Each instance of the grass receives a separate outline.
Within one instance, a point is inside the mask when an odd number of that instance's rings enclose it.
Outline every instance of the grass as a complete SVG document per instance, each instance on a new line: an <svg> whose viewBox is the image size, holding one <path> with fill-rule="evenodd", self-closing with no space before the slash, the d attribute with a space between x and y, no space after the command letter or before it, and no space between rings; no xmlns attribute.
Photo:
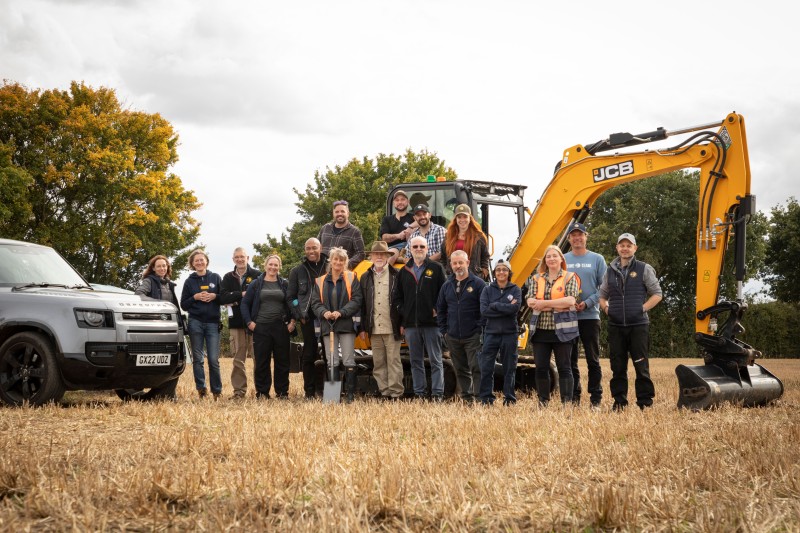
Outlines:
<svg viewBox="0 0 800 533"><path fill-rule="evenodd" d="M181 377L178 403L135 404L122 402L109 394L69 393L63 405L32 409L0 409L0 528L5 531L44 530L252 530L259 529L347 531L358 530L478 530L800 531L800 360L769 360L765 365L783 380L787 391L777 405L761 409L724 408L698 413L677 410L676 363L697 364L695 360L652 360L657 397L655 407L645 413L633 408L623 413L560 408L555 402L542 411L529 396L513 407L471 408L455 402L442 404L356 402L351 406L303 402L301 376L292 374L291 401L214 401L195 396L190 370ZM226 398L229 394L230 358L222 361ZM607 387L610 374L606 359L603 363L606 408L610 405Z"/></svg>

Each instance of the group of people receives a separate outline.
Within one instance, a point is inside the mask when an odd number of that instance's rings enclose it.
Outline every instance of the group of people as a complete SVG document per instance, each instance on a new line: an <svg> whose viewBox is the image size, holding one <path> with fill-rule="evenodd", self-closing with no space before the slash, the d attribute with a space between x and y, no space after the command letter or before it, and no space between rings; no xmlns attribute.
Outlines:
<svg viewBox="0 0 800 533"><path fill-rule="evenodd" d="M540 404L550 402L550 358L554 354L562 403L579 403L582 392L578 370L579 342L583 345L588 371L588 391L592 407L601 405L602 374L599 362L600 312L607 313L612 378L609 384L615 411L627 406L627 363L629 356L636 372L636 403L643 409L652 405L654 390L648 367L648 312L661 300L661 290L652 267L635 259L636 239L626 232L617 241L618 257L607 267L603 256L587 249L587 229L577 222L569 230L570 253L564 255L557 246L548 247L524 301L521 288L512 282L511 264L499 259L490 275L487 239L466 203L457 206L448 228L432 223L429 205L421 202L410 209L408 194L398 189L393 197L394 213L383 218L377 239L366 252L361 231L350 222L348 201L333 202L333 220L304 243L304 257L285 279L280 276L281 258L273 253L264 260L264 273L252 267L243 247L233 250L234 269L223 277L208 270L209 256L199 248L189 255L190 274L178 300L168 260L162 255L151 258L137 293L143 296L171 301L187 312L195 386L201 398L208 394L203 358L208 358L210 390L215 400L223 393L219 366L220 308L227 310L234 364L231 379L234 398L244 398L248 390L245 363L248 351L253 354L255 395L259 398L289 397L290 337L299 329L304 339L301 361L305 398L312 399L316 394L314 366L321 342L334 379L343 380L346 402L354 401L356 389L355 343L358 336L373 349L373 375L382 399L401 399L405 391L400 350L403 339L408 346L414 397L440 401L444 398L443 340L449 352L463 401L493 404L495 365L501 363L504 405L515 404L519 307L526 304L531 313L530 332L536 370L535 385ZM367 256L372 264L360 277L352 270ZM430 384L425 367L426 354L430 365Z"/></svg>

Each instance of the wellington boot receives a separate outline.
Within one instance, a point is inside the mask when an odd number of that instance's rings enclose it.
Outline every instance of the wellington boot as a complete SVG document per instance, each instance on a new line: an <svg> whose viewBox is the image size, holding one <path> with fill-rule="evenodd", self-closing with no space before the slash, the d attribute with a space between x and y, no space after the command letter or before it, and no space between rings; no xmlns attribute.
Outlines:
<svg viewBox="0 0 800 533"><path fill-rule="evenodd" d="M346 399L346 403L352 403L354 400L356 388L356 367L346 367L345 370L345 379Z"/></svg>

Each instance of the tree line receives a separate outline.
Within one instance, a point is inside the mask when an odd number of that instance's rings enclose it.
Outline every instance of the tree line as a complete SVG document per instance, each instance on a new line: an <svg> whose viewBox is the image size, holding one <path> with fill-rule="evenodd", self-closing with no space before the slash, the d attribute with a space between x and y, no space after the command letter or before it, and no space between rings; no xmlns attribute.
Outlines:
<svg viewBox="0 0 800 533"><path fill-rule="evenodd" d="M202 204L171 170L178 159L179 137L169 122L159 115L127 109L120 103L113 88L93 88L74 81L68 90L33 90L6 80L0 88L0 236L52 245L92 282L133 288L149 258L159 252L170 257L174 265L182 265L199 238L200 224L192 215ZM699 175L689 172L676 172L615 187L599 197L587 222L590 232L589 247L610 261L615 255L616 236L625 231L636 234L641 259L653 265L661 280L666 300L652 312L652 355L694 357L699 353L692 337L694 320L695 230ZM430 174L456 180L458 174L433 152L407 150L403 153L354 158L343 165L316 172L304 189L294 189L299 218L280 235L265 234L265 243L252 243L259 257L275 251L283 258L284 275L302 259L303 243L330 220L332 201L345 198L350 203L351 221L362 230L366 242L376 239L388 192L397 184L420 181ZM739 337L770 356L800 356L800 340L794 333L800 325L800 287L795 281L800 273L800 205L794 197L771 209L769 217L759 212L748 226L747 276L762 283L762 293L748 296L750 307L743 320L747 331ZM720 295L731 299L735 293L731 264L726 264Z"/></svg>

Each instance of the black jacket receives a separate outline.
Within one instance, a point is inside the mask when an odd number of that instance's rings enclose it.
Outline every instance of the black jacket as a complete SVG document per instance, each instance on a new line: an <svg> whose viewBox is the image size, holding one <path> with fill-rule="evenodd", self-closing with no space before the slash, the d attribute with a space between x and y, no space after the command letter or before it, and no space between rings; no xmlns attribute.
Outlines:
<svg viewBox="0 0 800 533"><path fill-rule="evenodd" d="M426 258L419 282L415 277L413 269L414 261L410 260L399 272L398 280L394 292L394 301L401 316L401 325L406 328L419 327L437 327L437 322L434 313L440 290L445 281L445 274L441 264Z"/></svg>
<svg viewBox="0 0 800 533"><path fill-rule="evenodd" d="M242 292L246 291L249 285L261 275L260 271L248 265L244 277L244 282L240 284L240 279L236 274L236 269L224 275L222 280L219 301L220 305L231 305L232 315L228 317L228 328L241 329L247 328L243 320L240 304L243 297Z"/></svg>
<svg viewBox="0 0 800 533"><path fill-rule="evenodd" d="M261 302L260 293L263 287L265 274L262 274L249 285L245 295L242 300L241 307L243 322L245 326L251 322L255 322L258 316ZM277 281L284 294L284 306L283 321L288 324L291 319L291 314L286 296L288 289L288 281L284 278L278 276Z"/></svg>
<svg viewBox="0 0 800 533"><path fill-rule="evenodd" d="M470 262L469 267L470 272L475 274L482 279L487 280L484 276L484 268L488 273L490 262L490 255L488 251L487 244L483 238L478 238L475 243L472 250L468 252ZM446 240L442 242L440 261L445 269L445 272L448 276L452 274L448 254L452 252L446 251Z"/></svg>
<svg viewBox="0 0 800 533"><path fill-rule="evenodd" d="M325 274L326 264L327 259L325 255L321 254L318 262L312 263L305 258L295 267L290 271L288 281L289 285L287 295L292 314L296 320L306 320L313 319L315 316L311 307L311 295L314 283L316 278Z"/></svg>
<svg viewBox="0 0 800 533"><path fill-rule="evenodd" d="M337 297L335 302L329 297L333 283L329 274L325 274L323 285L324 295L321 299L319 288L316 281L313 286L311 305L315 314L320 320L320 335L324 336L330 334L331 326L328 321L322 318L326 311L339 311L342 316L333 323L333 331L337 333L357 333L357 329L354 325L353 317L360 315L362 299L361 287L357 276L353 275L350 298L348 296L344 281L341 276L337 282Z"/></svg>
<svg viewBox="0 0 800 533"><path fill-rule="evenodd" d="M364 331L371 335L373 328L373 322L375 291L374 271L371 267L360 278L361 287L363 298L361 316L361 323L359 332ZM397 270L389 265L386 268L389 274L389 297L390 319L394 336L397 341L402 338L400 331L401 318L400 313L395 304L394 297L394 291L397 281L399 275Z"/></svg>

